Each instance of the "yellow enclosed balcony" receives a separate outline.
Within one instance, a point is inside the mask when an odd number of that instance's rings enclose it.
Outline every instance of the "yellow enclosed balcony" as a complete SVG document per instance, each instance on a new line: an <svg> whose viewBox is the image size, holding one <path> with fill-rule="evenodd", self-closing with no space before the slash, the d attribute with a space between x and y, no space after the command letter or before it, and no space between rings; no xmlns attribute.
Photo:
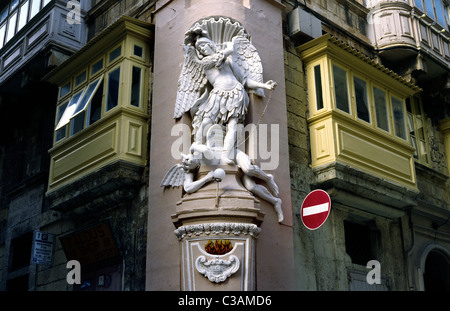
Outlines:
<svg viewBox="0 0 450 311"><path fill-rule="evenodd" d="M415 148L411 144L407 104L414 94L418 92L419 88L340 41L328 34L303 45L298 48L306 68L309 112L308 122L311 148L311 166L316 170L328 165L343 165L382 179L413 191L417 191L414 163Z"/></svg>
<svg viewBox="0 0 450 311"><path fill-rule="evenodd" d="M54 145L49 151L51 157L48 192L47 196L73 183L82 181L86 176L119 162L131 167L145 167L147 155L148 111L150 52L149 44L152 33L149 24L127 17L123 17L94 38L83 48L50 73L45 79L60 86L55 118Z"/></svg>

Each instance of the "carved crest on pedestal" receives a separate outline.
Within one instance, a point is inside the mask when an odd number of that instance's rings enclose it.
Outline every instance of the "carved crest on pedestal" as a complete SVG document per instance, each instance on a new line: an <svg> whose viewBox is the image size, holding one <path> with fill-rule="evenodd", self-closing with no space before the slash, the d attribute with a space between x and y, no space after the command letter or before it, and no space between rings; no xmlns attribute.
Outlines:
<svg viewBox="0 0 450 311"><path fill-rule="evenodd" d="M195 262L195 266L198 272L202 274L206 277L212 282L219 283L224 282L225 280L236 272L237 272L240 266L240 262L237 256L233 255L230 255L229 260L222 259L221 256L216 256L211 260L207 260L205 256L199 256Z"/></svg>

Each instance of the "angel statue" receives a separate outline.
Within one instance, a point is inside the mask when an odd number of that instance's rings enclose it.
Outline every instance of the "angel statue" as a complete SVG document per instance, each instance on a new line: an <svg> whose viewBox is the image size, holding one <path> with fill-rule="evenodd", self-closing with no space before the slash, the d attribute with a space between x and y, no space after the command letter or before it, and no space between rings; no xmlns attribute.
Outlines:
<svg viewBox="0 0 450 311"><path fill-rule="evenodd" d="M184 191L189 194L195 192L209 182L215 180L214 175L214 171L209 172L206 176L198 180L194 180L196 172L200 165L199 160L194 158L193 154L182 154L182 163L174 165L165 175L160 185L162 187L176 187L183 186Z"/></svg>
<svg viewBox="0 0 450 311"><path fill-rule="evenodd" d="M249 99L246 89L264 97L264 89L273 90L277 84L272 80L262 83L262 66L258 53L242 30L228 42L217 44L211 40L207 31L199 27L195 27L186 33L184 51L184 61L182 71L179 78L177 96L173 118L178 119L185 113L189 111L193 119L192 123L194 140L198 144L203 144L205 140L205 133L212 124L223 124L227 127L222 154L222 161L227 164L234 164L235 157L236 133L238 123L243 123L248 109Z"/></svg>

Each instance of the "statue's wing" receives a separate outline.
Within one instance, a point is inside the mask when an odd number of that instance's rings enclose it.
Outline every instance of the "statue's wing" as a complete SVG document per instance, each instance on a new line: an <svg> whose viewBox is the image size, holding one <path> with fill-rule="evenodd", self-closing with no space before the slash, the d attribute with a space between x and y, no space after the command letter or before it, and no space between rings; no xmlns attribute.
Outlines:
<svg viewBox="0 0 450 311"><path fill-rule="evenodd" d="M238 66L245 76L255 81L263 83L263 69L261 59L255 47L251 43L246 35L241 31L237 36L233 38L234 46L234 52L232 56L234 64ZM264 97L264 89L259 88L255 90L249 90L249 92L253 92L260 96Z"/></svg>
<svg viewBox="0 0 450 311"><path fill-rule="evenodd" d="M204 91L205 87L208 82L200 61L199 61L194 47L190 45L185 45L184 50L184 61L181 73L179 77L177 95L174 112L174 118L177 119L190 110L201 96Z"/></svg>
<svg viewBox="0 0 450 311"><path fill-rule="evenodd" d="M178 187L183 185L184 184L185 176L186 173L181 164L177 164L170 168L169 170L165 175L160 185L162 187Z"/></svg>

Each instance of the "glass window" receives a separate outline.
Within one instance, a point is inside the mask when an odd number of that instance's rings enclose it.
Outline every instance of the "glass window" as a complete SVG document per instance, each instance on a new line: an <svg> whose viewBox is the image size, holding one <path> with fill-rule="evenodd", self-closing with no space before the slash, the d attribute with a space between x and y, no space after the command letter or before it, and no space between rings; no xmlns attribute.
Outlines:
<svg viewBox="0 0 450 311"><path fill-rule="evenodd" d="M387 112L386 93L380 89L374 86L373 89L374 97L375 109L376 115L377 127L380 128L389 132L389 125Z"/></svg>
<svg viewBox="0 0 450 311"><path fill-rule="evenodd" d="M437 18L438 23L442 26L445 27L446 25L445 19L444 10L441 0L434 0L436 12Z"/></svg>
<svg viewBox="0 0 450 311"><path fill-rule="evenodd" d="M100 82L101 79L102 81L102 77L95 81L90 84L89 85L84 93L83 97L82 97L77 106L72 116L76 116L80 112L85 110L87 105L92 98L93 95L95 91L98 87Z"/></svg>
<svg viewBox="0 0 450 311"><path fill-rule="evenodd" d="M31 1L31 6L30 19L32 18L39 12L40 8L40 1L42 0L31 0L32 2Z"/></svg>
<svg viewBox="0 0 450 311"><path fill-rule="evenodd" d="M4 24L0 27L0 48L4 47L3 46L4 39L5 35L6 27L6 23Z"/></svg>
<svg viewBox="0 0 450 311"><path fill-rule="evenodd" d="M119 86L120 76L120 67L109 73L108 78L108 87L107 96L106 111L108 111L118 105Z"/></svg>
<svg viewBox="0 0 450 311"><path fill-rule="evenodd" d="M44 0L43 3L43 7L44 7L49 3L50 3L51 0Z"/></svg>
<svg viewBox="0 0 450 311"><path fill-rule="evenodd" d="M17 12L15 12L12 16L11 14L8 24L8 29L5 43L9 41L14 35L15 33L15 29L17 17Z"/></svg>
<svg viewBox="0 0 450 311"><path fill-rule="evenodd" d="M84 71L75 78L75 87L79 85L85 81L86 79L86 71Z"/></svg>
<svg viewBox="0 0 450 311"><path fill-rule="evenodd" d="M57 130L66 125L69 123L70 119L73 115L76 108L79 100L83 92L84 91L80 91L72 97L60 120L59 121L55 130Z"/></svg>
<svg viewBox="0 0 450 311"><path fill-rule="evenodd" d="M345 112L350 113L348 98L347 75L347 71L335 65L333 65L333 71L334 83L335 95L336 107L341 110Z"/></svg>
<svg viewBox="0 0 450 311"><path fill-rule="evenodd" d="M322 88L321 73L320 65L318 65L314 67L315 90L316 94L316 106L318 111L324 107L323 100Z"/></svg>
<svg viewBox="0 0 450 311"><path fill-rule="evenodd" d="M18 31L25 25L27 21L28 9L28 1L25 1L21 7L20 10L19 20L18 25Z"/></svg>
<svg viewBox="0 0 450 311"><path fill-rule="evenodd" d="M396 136L401 138L406 139L405 120L404 116L403 103L400 99L393 97L391 97L394 126L395 134Z"/></svg>
<svg viewBox="0 0 450 311"><path fill-rule="evenodd" d="M433 19L435 19L434 11L433 6L433 0L425 0L426 10L427 15Z"/></svg>
<svg viewBox="0 0 450 311"><path fill-rule="evenodd" d="M92 65L92 69L91 74L93 75L100 71L103 67L103 59L101 59Z"/></svg>
<svg viewBox="0 0 450 311"><path fill-rule="evenodd" d="M370 115L368 97L367 89L367 85L365 81L357 77L354 77L355 97L357 113L358 118L365 121L370 123Z"/></svg>
<svg viewBox="0 0 450 311"><path fill-rule="evenodd" d="M421 2L424 0L415 0L415 6L421 10L424 11L423 3Z"/></svg>
<svg viewBox="0 0 450 311"><path fill-rule="evenodd" d="M130 104L134 106L139 107L140 106L140 102L141 76L141 68L133 66L132 69L132 78L131 93L131 97Z"/></svg>
<svg viewBox="0 0 450 311"><path fill-rule="evenodd" d="M72 136L79 132L84 128L85 118L85 111L83 111L80 113L72 119L71 125L70 136Z"/></svg>
<svg viewBox="0 0 450 311"><path fill-rule="evenodd" d="M70 91L70 82L68 82L68 83L60 88L60 97L62 97L69 93Z"/></svg>
<svg viewBox="0 0 450 311"><path fill-rule="evenodd" d="M63 127L56 131L56 141L58 141L66 137L66 126L63 126ZM66 104L61 105L58 107L57 118L57 124L60 121L67 106L68 106L68 102L64 103Z"/></svg>
<svg viewBox="0 0 450 311"><path fill-rule="evenodd" d="M11 11L12 11L18 6L19 2L19 0L12 0L11 3Z"/></svg>
<svg viewBox="0 0 450 311"><path fill-rule="evenodd" d="M99 120L100 120L101 116L101 112L103 93L103 85L104 85L103 81L102 81L99 86L92 99L88 109L88 124L86 125L90 125Z"/></svg>
<svg viewBox="0 0 450 311"><path fill-rule="evenodd" d="M109 55L109 62L112 62L113 61L121 55L121 46L118 47L112 51Z"/></svg>
<svg viewBox="0 0 450 311"><path fill-rule="evenodd" d="M6 19L8 15L8 6L1 12L0 17L0 23L6 20Z"/></svg>
<svg viewBox="0 0 450 311"><path fill-rule="evenodd" d="M413 97L412 102L409 98L406 100L407 116L408 124L407 124L412 146L416 149L414 152L414 157L419 160L425 163L429 163L428 150L426 140L423 115L419 100L417 97Z"/></svg>
<svg viewBox="0 0 450 311"><path fill-rule="evenodd" d="M134 45L134 55L139 57L143 57L143 48L137 45Z"/></svg>

